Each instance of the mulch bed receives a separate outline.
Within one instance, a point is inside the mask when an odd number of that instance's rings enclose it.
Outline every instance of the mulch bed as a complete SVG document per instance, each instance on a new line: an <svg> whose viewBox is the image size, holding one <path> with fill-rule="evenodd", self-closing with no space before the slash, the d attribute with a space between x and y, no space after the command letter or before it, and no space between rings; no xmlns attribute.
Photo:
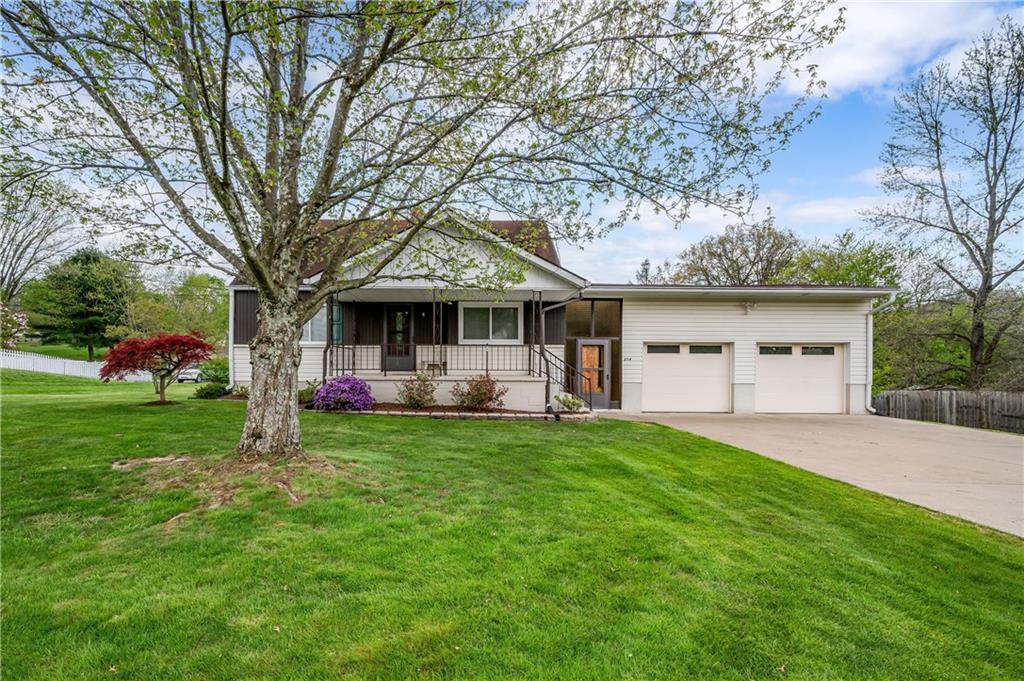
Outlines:
<svg viewBox="0 0 1024 681"><path fill-rule="evenodd" d="M396 403L378 402L374 404L372 411L379 412L390 412L443 413L451 412L484 413L523 414L532 413L519 410L499 409L486 409L463 407L456 407L452 405L435 405L427 407L412 408Z"/></svg>
<svg viewBox="0 0 1024 681"><path fill-rule="evenodd" d="M392 403L376 403L371 411L331 411L314 409L308 405L303 405L304 410L324 413L362 415L380 415L462 420L522 420L583 422L596 420L596 416L592 412L551 414L544 412L532 412L501 409L495 410L475 410L457 407L453 405L436 405L432 407L412 408Z"/></svg>

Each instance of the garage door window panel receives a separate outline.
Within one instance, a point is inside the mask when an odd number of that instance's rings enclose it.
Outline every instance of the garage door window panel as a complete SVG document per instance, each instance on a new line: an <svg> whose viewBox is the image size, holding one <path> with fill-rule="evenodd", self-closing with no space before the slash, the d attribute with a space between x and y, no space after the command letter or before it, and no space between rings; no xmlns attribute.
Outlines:
<svg viewBox="0 0 1024 681"><path fill-rule="evenodd" d="M679 345L648 345L647 350L648 354L679 354L680 350Z"/></svg>
<svg viewBox="0 0 1024 681"><path fill-rule="evenodd" d="M689 354L713 354L718 355L722 354L722 345L690 345L688 349Z"/></svg>
<svg viewBox="0 0 1024 681"><path fill-rule="evenodd" d="M819 356L833 356L835 353L835 346L803 346L800 352L804 355Z"/></svg>
<svg viewBox="0 0 1024 681"><path fill-rule="evenodd" d="M792 346L759 346L759 355L792 355Z"/></svg>

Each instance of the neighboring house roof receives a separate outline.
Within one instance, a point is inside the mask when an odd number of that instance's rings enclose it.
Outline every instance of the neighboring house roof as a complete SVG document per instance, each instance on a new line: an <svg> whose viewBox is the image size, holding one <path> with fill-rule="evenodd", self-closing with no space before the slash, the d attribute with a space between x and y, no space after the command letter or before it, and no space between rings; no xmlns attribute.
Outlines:
<svg viewBox="0 0 1024 681"><path fill-rule="evenodd" d="M555 266L561 268L560 259L554 241L546 224L540 221L512 220L485 221L483 228L492 233ZM307 279L315 276L323 271L328 255L324 248L320 248L318 253L310 258L309 264L305 266L303 276ZM374 232L396 236L410 228L410 222L404 221L382 222L374 227ZM318 225L325 230L332 229L338 224L338 220L321 220ZM238 276L232 280L231 285L243 285L244 283ZM343 234L339 233L339 237L343 239Z"/></svg>

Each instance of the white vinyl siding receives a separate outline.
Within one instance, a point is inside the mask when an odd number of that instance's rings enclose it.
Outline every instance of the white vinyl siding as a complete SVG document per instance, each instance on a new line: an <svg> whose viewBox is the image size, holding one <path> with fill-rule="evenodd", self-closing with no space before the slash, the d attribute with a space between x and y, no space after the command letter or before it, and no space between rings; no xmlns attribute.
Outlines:
<svg viewBox="0 0 1024 681"><path fill-rule="evenodd" d="M622 379L624 383L640 383L643 375L644 343L674 342L707 343L732 342L734 357L734 383L754 383L756 378L757 344L849 344L849 383L863 384L866 377L866 315L869 309L868 301L844 302L759 302L746 313L743 302L668 301L664 300L627 300L623 304Z"/></svg>
<svg viewBox="0 0 1024 681"><path fill-rule="evenodd" d="M305 387L305 382L315 380L319 381L322 375L323 359L323 344L314 345L305 345L302 349L301 361L298 369L299 389ZM248 345L233 345L232 349L233 381L243 384L250 384L251 378L250 349Z"/></svg>

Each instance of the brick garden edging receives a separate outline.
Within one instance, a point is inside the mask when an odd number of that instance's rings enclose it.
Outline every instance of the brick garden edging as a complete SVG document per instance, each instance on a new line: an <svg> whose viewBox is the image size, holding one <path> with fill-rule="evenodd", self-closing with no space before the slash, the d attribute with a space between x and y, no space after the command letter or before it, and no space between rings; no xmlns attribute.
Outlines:
<svg viewBox="0 0 1024 681"><path fill-rule="evenodd" d="M454 412L404 411L335 411L327 410L307 409L305 410L321 413L363 415L374 415L412 417L434 419L459 420L531 421L547 421L590 422L596 420L597 416L593 412L579 413L564 413L554 414L531 412Z"/></svg>

